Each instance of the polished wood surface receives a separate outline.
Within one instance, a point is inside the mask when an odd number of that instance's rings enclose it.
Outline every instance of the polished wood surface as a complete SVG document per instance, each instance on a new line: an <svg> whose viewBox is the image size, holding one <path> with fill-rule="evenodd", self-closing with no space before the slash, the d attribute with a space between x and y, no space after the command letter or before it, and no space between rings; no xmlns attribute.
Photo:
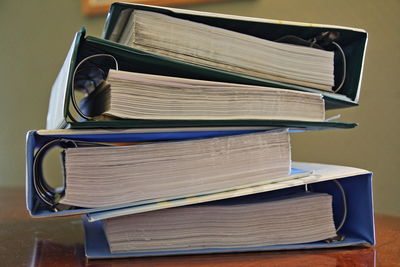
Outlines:
<svg viewBox="0 0 400 267"><path fill-rule="evenodd" d="M0 188L0 266L102 266L106 267L117 266L172 266L176 267L187 266L298 266L400 266L400 217L376 214L376 229L377 245L371 248L346 248L275 252L260 252L229 254L157 257L149 258L136 258L112 260L86 260L84 255L83 230L79 217L40 219L33 219L29 217L25 207L25 198L23 188Z"/></svg>

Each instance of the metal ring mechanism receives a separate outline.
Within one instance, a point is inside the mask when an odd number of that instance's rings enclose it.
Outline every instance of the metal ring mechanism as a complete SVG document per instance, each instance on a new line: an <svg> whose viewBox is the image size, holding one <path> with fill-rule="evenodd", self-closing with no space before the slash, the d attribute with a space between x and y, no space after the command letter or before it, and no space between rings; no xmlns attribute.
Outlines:
<svg viewBox="0 0 400 267"><path fill-rule="evenodd" d="M63 187L58 188L54 188L47 183L45 178L43 174L43 160L47 152L56 147L62 148L63 150L62 154L64 158L64 153L65 149L69 148L73 148L93 146L107 146L112 144L93 142L66 139L62 138L58 138L48 142L38 149L34 156L33 165L33 185L37 193L38 197L54 211L58 211L62 205L62 209L70 209L75 207L62 204L59 203L65 193L66 183L65 176L64 179Z"/></svg>
<svg viewBox="0 0 400 267"><path fill-rule="evenodd" d="M343 187L338 180L334 179L336 180L331 180L337 187L339 190L341 194L342 200L342 204L343 212L342 217L337 227L336 225L336 230L337 236L324 240L324 242L329 243L337 242L345 240L344 239L344 235L340 234L339 233L339 232L342 228L347 218L348 211L347 206L347 200L345 191ZM309 189L313 186L305 183L305 191L308 192L313 191Z"/></svg>
<svg viewBox="0 0 400 267"><path fill-rule="evenodd" d="M76 100L75 91L77 90L75 81L77 73L84 71L88 71L88 70L87 68L81 69L81 66L85 63L92 59L102 57L108 57L112 59L114 61L115 69L118 70L119 66L118 67L118 62L115 57L109 54L95 54L97 55L92 55L85 58L81 61L79 63L76 67L73 73L72 78L71 85L72 89L71 96L71 100L74 108L79 115L83 118L87 120L91 120L94 118L83 113L78 104ZM97 70L101 72L103 77L102 76L103 83L105 79L107 74L106 73L102 68L93 62L90 63L93 65L90 69L94 69ZM75 122L77 121L76 117L75 119L71 114L68 114L71 119ZM88 95L91 91L89 90L85 90ZM94 86L96 89L99 84L98 84Z"/></svg>
<svg viewBox="0 0 400 267"><path fill-rule="evenodd" d="M344 51L341 47L336 41L339 37L339 33L337 32L325 31L327 32L323 32L317 36L307 40L301 38L293 35L284 36L275 40L275 42L279 42L292 44L297 45L306 46L319 49L328 50L333 46L335 50L339 52L341 58L342 66L342 75L341 79L339 83L333 90L334 93L337 93L343 86L345 82L347 69L346 66L347 65L346 58Z"/></svg>
<svg viewBox="0 0 400 267"><path fill-rule="evenodd" d="M50 206L54 209L64 194L65 188L65 178L64 181L64 186L61 188L54 188L49 185L46 181L44 177L42 168L44 156L48 151L56 147L59 147L64 149L70 147L78 147L74 141L63 139L55 139L43 145L36 153L34 157L33 166L33 181L34 187L40 199L45 203Z"/></svg>

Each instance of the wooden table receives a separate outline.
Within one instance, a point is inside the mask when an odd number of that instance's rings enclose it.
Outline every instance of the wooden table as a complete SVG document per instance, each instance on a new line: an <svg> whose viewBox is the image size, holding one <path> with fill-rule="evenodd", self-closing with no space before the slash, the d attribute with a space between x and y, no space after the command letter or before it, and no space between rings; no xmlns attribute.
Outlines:
<svg viewBox="0 0 400 267"><path fill-rule="evenodd" d="M79 217L40 219L33 219L29 217L25 207L24 188L0 188L0 266L101 266L172 266L176 267L185 266L313 266L400 266L400 217L376 214L376 228L377 244L374 248L342 249L327 249L300 251L246 253L209 255L179 256L144 258L136 258L112 260L86 260L84 255L83 236L83 230Z"/></svg>

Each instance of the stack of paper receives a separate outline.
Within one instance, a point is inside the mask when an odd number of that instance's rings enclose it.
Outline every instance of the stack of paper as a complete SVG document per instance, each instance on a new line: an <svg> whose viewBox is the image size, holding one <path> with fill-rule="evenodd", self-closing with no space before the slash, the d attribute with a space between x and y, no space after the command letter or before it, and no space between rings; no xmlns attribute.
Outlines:
<svg viewBox="0 0 400 267"><path fill-rule="evenodd" d="M296 91L265 87L197 80L120 71L110 70L106 82L111 86L103 93L108 96L104 102L108 104L104 114L115 117L133 119L206 120L236 120L243 119L276 120L321 121L325 119L325 113L324 102L321 95Z"/></svg>
<svg viewBox="0 0 400 267"><path fill-rule="evenodd" d="M334 52L275 42L232 31L169 16L158 13L138 10L134 10L124 28L118 42L135 48L185 61L216 68L282 82L316 88L323 90L330 90L334 85Z"/></svg>
<svg viewBox="0 0 400 267"><path fill-rule="evenodd" d="M243 248L285 244L314 242L334 237L336 232L333 220L332 205L332 197L328 194L300 193L272 199L250 196L240 198L236 200L212 202L207 204L167 209L139 214L114 218L105 220L105 231L112 253L163 251L212 248Z"/></svg>
<svg viewBox="0 0 400 267"><path fill-rule="evenodd" d="M144 200L202 193L245 184L249 184L289 175L290 169L290 152L289 135L286 129L267 132L178 142L161 142L122 146L86 147L68 148L65 152L65 170L67 187L61 203L81 207L103 207L127 204Z"/></svg>

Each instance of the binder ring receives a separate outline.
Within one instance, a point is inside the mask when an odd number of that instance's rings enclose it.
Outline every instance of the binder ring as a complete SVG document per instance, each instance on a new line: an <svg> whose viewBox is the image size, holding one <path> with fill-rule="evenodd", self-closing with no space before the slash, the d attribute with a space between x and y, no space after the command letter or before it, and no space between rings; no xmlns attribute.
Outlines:
<svg viewBox="0 0 400 267"><path fill-rule="evenodd" d="M340 54L342 58L342 65L343 69L342 72L343 72L341 81L337 87L333 90L335 94L336 93L343 87L343 86L345 82L346 78L346 71L347 73L346 65L347 65L345 53L344 52L340 45L334 41L332 41L332 44L336 47Z"/></svg>
<svg viewBox="0 0 400 267"><path fill-rule="evenodd" d="M338 180L337 181L336 179L332 181L336 184L340 191L342 196L343 212L342 218L340 224L337 226L336 231L338 232L343 226L346 220L347 216L347 205L346 194L343 187Z"/></svg>
<svg viewBox="0 0 400 267"><path fill-rule="evenodd" d="M75 93L75 77L80 67L86 62L91 59L98 57L108 57L114 60L115 68L117 71L119 67L117 59L113 56L109 54L95 54L97 55L92 55L85 58L81 61L79 63L76 67L73 73L72 77L71 88L72 86L71 99L72 103L77 113L83 118L87 120L91 120L94 118L85 114L84 114L77 103ZM105 79L105 74L103 70L98 66L95 67L99 70L102 71L103 75L103 79ZM70 113L69 116L72 120L76 122L77 121Z"/></svg>
<svg viewBox="0 0 400 267"><path fill-rule="evenodd" d="M45 180L43 174L42 166L43 160L43 156L51 149L55 147L59 147L63 148L72 147L68 144L73 144L74 147L77 147L77 145L74 141L63 139L54 139L41 147L36 153L34 157L33 166L33 181L34 187L40 199L51 207L55 208L61 198L64 194L65 190L65 176L64 179L64 183L62 188L54 188L49 185Z"/></svg>
<svg viewBox="0 0 400 267"><path fill-rule="evenodd" d="M64 149L71 148L85 147L96 146L112 146L112 144L97 142L83 141L77 140L73 140L61 138L57 138L46 143L41 147L39 148L34 157L33 164L33 184L39 198L45 203L53 208L56 212L61 205L63 209L70 209L75 207L58 203L65 194L66 182L66 178L64 175L64 180L63 187L59 188L54 188L49 185L44 178L42 167L43 159L46 153L50 150L55 147L59 147ZM65 169L64 172L65 175Z"/></svg>
<svg viewBox="0 0 400 267"><path fill-rule="evenodd" d="M337 227L336 225L336 232L337 234L342 228L347 218L348 211L347 204L347 200L345 191L343 187L340 182L336 179L332 180L329 181L333 182L336 185L339 190L342 197L342 203L343 213L339 223ZM335 242L340 241L341 236L338 234L338 235L336 238L340 237L339 238L338 240L334 238L328 239L324 241L326 242ZM310 184L305 184L305 192L309 192L312 191L312 187L311 189L309 188L313 186Z"/></svg>

